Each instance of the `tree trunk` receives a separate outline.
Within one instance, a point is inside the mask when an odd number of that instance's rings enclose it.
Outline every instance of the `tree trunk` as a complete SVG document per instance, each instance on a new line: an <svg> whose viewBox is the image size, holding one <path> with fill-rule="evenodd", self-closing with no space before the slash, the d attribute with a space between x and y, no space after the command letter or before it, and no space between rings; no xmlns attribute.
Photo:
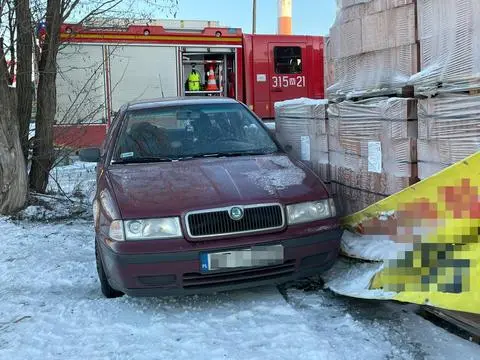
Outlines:
<svg viewBox="0 0 480 360"><path fill-rule="evenodd" d="M16 116L16 109L15 105L16 101L14 91L8 87L9 75L3 51L3 41L0 41L0 214L10 214L22 208L25 204L27 196L27 171L24 158L22 153L18 130L18 122Z"/></svg>
<svg viewBox="0 0 480 360"><path fill-rule="evenodd" d="M26 159L28 159L29 146L28 145L29 129L32 113L32 100L33 96L32 77L32 60L33 44L31 22L29 4L29 0L16 0L15 6L17 21L17 57L18 61L17 66L17 115L19 123L20 137L23 153Z"/></svg>
<svg viewBox="0 0 480 360"><path fill-rule="evenodd" d="M39 82L37 96L36 129L31 170L30 173L30 186L32 190L41 193L45 193L48 183L48 176L54 161L53 132L53 128L56 111L56 62L60 39L59 35L61 22L61 0L48 0L47 5L47 14L46 18L47 26L47 34L44 42L42 46L42 51L39 66Z"/></svg>

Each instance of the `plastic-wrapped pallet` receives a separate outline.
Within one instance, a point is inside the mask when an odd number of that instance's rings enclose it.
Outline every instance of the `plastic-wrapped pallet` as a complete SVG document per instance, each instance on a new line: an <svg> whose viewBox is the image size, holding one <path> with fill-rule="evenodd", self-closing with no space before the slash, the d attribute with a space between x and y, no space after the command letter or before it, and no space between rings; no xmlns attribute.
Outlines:
<svg viewBox="0 0 480 360"><path fill-rule="evenodd" d="M334 74L335 83L327 89L328 98L334 101L340 100L346 98L372 96L384 94L400 94L401 90L408 82L412 74L416 73L418 68L417 63L417 58L418 50L416 45L408 45L404 46L376 51L333 60Z"/></svg>
<svg viewBox="0 0 480 360"><path fill-rule="evenodd" d="M447 92L480 88L480 0L418 0L418 21L421 50L421 72L413 76L410 81L414 85L416 94L430 95L439 92Z"/></svg>
<svg viewBox="0 0 480 360"><path fill-rule="evenodd" d="M377 201L401 190L415 182L417 177L416 163L417 105L415 99L380 97L357 102L347 101L336 104L330 104L328 109L329 119L328 125L329 145L329 154L332 182L332 189L336 194L345 208L341 209L344 214L356 212Z"/></svg>
<svg viewBox="0 0 480 360"><path fill-rule="evenodd" d="M299 99L289 100L275 103L275 126L276 136L279 142L283 145L288 145L292 146L292 155L301 160L313 169L328 186L330 181L329 170L327 124L326 126L328 100L316 100L305 98Z"/></svg>
<svg viewBox="0 0 480 360"><path fill-rule="evenodd" d="M418 171L420 179L424 179L469 156L480 150L480 96L474 96L454 94L443 94L434 98L418 100L418 121L419 125L418 136Z"/></svg>
<svg viewBox="0 0 480 360"><path fill-rule="evenodd" d="M351 97L398 93L406 86L411 76L418 72L418 47L416 43L416 31L415 4L413 0L375 0L358 2L338 0L339 9L334 26L330 29L331 55L333 59L335 83L327 89L328 99L337 100Z"/></svg>

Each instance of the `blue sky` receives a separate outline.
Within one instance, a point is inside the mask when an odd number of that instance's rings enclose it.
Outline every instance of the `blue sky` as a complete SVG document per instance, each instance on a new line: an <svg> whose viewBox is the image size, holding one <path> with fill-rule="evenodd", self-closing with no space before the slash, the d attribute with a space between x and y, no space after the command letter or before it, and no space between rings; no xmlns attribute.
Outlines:
<svg viewBox="0 0 480 360"><path fill-rule="evenodd" d="M208 20L219 21L223 24L233 27L241 27L245 33L251 33L252 25L252 0L179 0L179 7L177 15L177 19L191 20ZM300 35L326 35L334 20L336 7L335 0L293 0L293 33ZM257 0L257 33L275 33L277 29L277 0Z"/></svg>

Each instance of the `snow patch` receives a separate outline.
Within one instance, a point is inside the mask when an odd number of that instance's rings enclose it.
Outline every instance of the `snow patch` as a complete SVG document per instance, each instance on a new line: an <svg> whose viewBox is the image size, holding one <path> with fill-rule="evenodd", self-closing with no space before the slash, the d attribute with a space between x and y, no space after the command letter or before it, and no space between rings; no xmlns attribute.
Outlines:
<svg viewBox="0 0 480 360"><path fill-rule="evenodd" d="M302 97L303 98L299 98L287 100L276 102L274 103L274 107L278 108L279 107L287 107L300 105L305 106L313 106L324 105L328 105L328 99L314 99Z"/></svg>
<svg viewBox="0 0 480 360"><path fill-rule="evenodd" d="M402 244L394 242L388 235L359 235L345 230L342 237L341 248L343 253L351 257L367 260L375 261L379 261L391 259L397 259L399 254L406 251L409 244Z"/></svg>
<svg viewBox="0 0 480 360"><path fill-rule="evenodd" d="M72 218L86 217L89 218L92 216L92 211L90 203L86 203L78 199L57 198L38 194L40 195L33 195L29 202L34 203L16 214L13 218L16 219L35 221L50 221L67 219Z"/></svg>
<svg viewBox="0 0 480 360"><path fill-rule="evenodd" d="M293 164L288 157L273 157L266 160L266 161L274 164L277 168L262 167L262 169L246 173L245 175L252 181L261 187L270 194L274 194L279 190L285 189L291 186L301 185L307 176L304 171Z"/></svg>
<svg viewBox="0 0 480 360"><path fill-rule="evenodd" d="M33 194L29 200L30 206L15 215L14 219L20 219L34 221L53 221L74 218L91 218L92 214L92 204L96 189L96 164L90 163L78 162L65 166L58 166L52 169L47 190L48 195L40 194Z"/></svg>
<svg viewBox="0 0 480 360"><path fill-rule="evenodd" d="M325 282L325 287L328 288L336 293L347 296L366 299L376 299L383 300L392 299L397 294L393 292L386 292L381 289L370 290L370 284L376 273L383 269L383 262L369 263L355 263L341 259L331 268L331 269L322 276Z"/></svg>
<svg viewBox="0 0 480 360"><path fill-rule="evenodd" d="M61 194L65 193L69 196L80 197L84 197L91 202L94 196L96 187L96 163L88 163L76 161L73 164L64 166L58 166L51 170L51 179L49 179L49 183L47 188L47 192L57 194Z"/></svg>
<svg viewBox="0 0 480 360"><path fill-rule="evenodd" d="M317 333L318 338L328 339L328 347L335 349L336 354L340 359L361 360L383 360L387 359L404 360L423 359L427 360L478 359L478 345L464 340L434 325L416 314L418 306L387 301L377 301L353 299L335 295L328 291L305 292L292 289L287 289L287 298L299 315L299 322L304 322Z"/></svg>
<svg viewBox="0 0 480 360"><path fill-rule="evenodd" d="M389 211L380 212L379 217L378 215L379 220L383 221L387 221L390 218L395 215L395 211L393 210Z"/></svg>

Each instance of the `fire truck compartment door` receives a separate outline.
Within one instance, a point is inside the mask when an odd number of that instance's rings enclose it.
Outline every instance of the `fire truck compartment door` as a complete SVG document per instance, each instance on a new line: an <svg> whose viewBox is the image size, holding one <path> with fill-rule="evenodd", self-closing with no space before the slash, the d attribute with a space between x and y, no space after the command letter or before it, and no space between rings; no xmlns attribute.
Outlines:
<svg viewBox="0 0 480 360"><path fill-rule="evenodd" d="M57 96L57 110L55 119L57 124L101 123L105 120L104 94L103 51L101 45L67 44L61 47L57 58L58 72L56 80Z"/></svg>
<svg viewBox="0 0 480 360"><path fill-rule="evenodd" d="M308 91L306 83L306 73L305 69L306 59L306 43L269 43L269 53L270 75L269 81L270 95L270 105L271 117L275 117L274 108L275 102L302 97L307 97Z"/></svg>
<svg viewBox="0 0 480 360"><path fill-rule="evenodd" d="M116 111L124 104L131 101L156 98L177 96L178 91L177 72L177 52L176 47L172 46L167 47L155 46L109 46L110 60L110 78L112 110Z"/></svg>

